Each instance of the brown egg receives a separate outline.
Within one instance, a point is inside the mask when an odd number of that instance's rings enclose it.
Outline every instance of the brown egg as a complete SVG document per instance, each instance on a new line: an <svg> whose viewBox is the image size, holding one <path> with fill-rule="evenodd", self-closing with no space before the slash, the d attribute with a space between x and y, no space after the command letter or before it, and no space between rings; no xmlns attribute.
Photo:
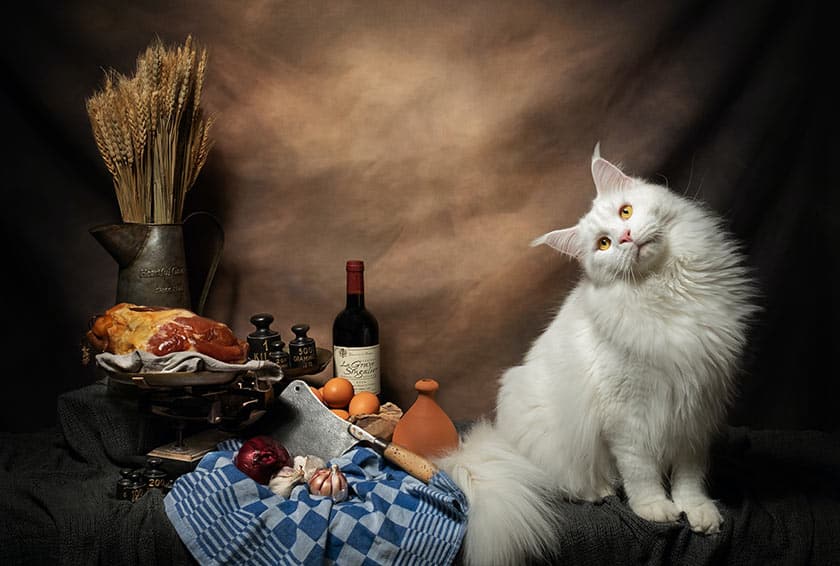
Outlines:
<svg viewBox="0 0 840 566"><path fill-rule="evenodd" d="M349 415L348 411L341 409L330 409L332 412L341 418L345 420L348 420L350 415Z"/></svg>
<svg viewBox="0 0 840 566"><path fill-rule="evenodd" d="M365 414L375 414L379 412L380 404L378 397L373 392L363 391L354 395L349 403L348 410L350 416L353 416Z"/></svg>
<svg viewBox="0 0 840 566"><path fill-rule="evenodd" d="M323 394L321 388L317 388L313 386L309 386L312 392L315 396L317 398L318 398L323 404L324 402Z"/></svg>
<svg viewBox="0 0 840 566"><path fill-rule="evenodd" d="M354 395L354 386L350 381L342 377L333 377L326 382L322 388L322 393L324 401L328 407L335 409L346 409L350 401Z"/></svg>

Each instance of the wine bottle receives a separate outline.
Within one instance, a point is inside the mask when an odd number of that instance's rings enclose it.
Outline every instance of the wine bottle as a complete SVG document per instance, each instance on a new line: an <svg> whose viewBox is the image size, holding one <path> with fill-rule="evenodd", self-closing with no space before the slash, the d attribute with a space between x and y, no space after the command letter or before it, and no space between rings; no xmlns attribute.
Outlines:
<svg viewBox="0 0 840 566"><path fill-rule="evenodd" d="M359 260L348 260L346 264L346 306L335 318L333 326L333 356L335 376L344 377L353 383L355 392L369 391L378 395L380 391L380 352L378 320L365 306L364 273L364 262Z"/></svg>

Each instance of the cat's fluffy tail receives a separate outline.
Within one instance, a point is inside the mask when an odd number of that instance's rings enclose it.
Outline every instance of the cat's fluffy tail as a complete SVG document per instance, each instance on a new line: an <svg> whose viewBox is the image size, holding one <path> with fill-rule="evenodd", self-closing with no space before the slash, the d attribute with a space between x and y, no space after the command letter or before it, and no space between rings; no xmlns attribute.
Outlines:
<svg viewBox="0 0 840 566"><path fill-rule="evenodd" d="M557 510L549 505L548 472L539 468L517 452L496 430L490 422L482 421L472 427L464 437L458 450L438 460L438 464L464 492L470 505L464 544L464 559L467 565L485 566L523 563L526 558L544 556L557 536L559 525Z"/></svg>

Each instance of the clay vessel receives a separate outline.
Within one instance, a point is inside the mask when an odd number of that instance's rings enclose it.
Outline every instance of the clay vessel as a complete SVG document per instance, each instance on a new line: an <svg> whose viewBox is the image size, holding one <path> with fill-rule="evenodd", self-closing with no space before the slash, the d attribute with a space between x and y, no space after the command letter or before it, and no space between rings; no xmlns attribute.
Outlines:
<svg viewBox="0 0 840 566"><path fill-rule="evenodd" d="M436 380L428 378L418 380L415 384L415 388L418 394L415 402L405 413L396 425L393 434L392 442L408 449L427 458L433 458L458 447L459 443L459 436L453 422L438 404L435 398L439 385Z"/></svg>

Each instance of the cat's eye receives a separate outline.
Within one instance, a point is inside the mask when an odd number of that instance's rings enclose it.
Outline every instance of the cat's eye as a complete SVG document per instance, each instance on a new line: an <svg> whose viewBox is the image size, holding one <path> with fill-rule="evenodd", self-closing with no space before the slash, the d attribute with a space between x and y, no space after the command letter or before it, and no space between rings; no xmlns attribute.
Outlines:
<svg viewBox="0 0 840 566"><path fill-rule="evenodd" d="M632 216L633 210L632 205L626 204L619 209L619 214L622 219L628 219Z"/></svg>
<svg viewBox="0 0 840 566"><path fill-rule="evenodd" d="M607 237L601 237L598 241L598 249L602 251L609 249L611 245L611 240Z"/></svg>

